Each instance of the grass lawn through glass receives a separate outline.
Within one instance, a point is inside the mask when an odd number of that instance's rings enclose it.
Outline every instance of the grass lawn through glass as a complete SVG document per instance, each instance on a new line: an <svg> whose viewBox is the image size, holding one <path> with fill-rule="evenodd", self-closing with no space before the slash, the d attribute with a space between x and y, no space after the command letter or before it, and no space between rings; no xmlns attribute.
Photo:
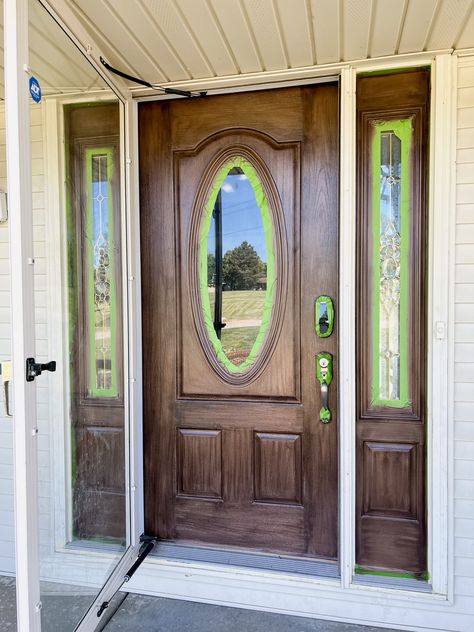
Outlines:
<svg viewBox="0 0 474 632"><path fill-rule="evenodd" d="M248 356L257 337L260 327L265 302L266 292L257 290L238 290L236 291L223 291L222 296L222 322L226 324L221 333L221 340L223 349L228 358L236 365L241 364ZM213 289L209 294L210 305L212 315L214 310L215 293Z"/></svg>

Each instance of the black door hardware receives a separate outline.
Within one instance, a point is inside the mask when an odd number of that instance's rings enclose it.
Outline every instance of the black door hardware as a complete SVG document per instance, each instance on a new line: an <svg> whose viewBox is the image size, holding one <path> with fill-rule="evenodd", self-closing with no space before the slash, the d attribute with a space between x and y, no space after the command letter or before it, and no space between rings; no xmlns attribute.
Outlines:
<svg viewBox="0 0 474 632"><path fill-rule="evenodd" d="M56 361L51 361L44 364L40 363L36 363L35 358L27 358L26 363L26 381L29 382L34 381L35 377L41 375L43 371L56 372Z"/></svg>

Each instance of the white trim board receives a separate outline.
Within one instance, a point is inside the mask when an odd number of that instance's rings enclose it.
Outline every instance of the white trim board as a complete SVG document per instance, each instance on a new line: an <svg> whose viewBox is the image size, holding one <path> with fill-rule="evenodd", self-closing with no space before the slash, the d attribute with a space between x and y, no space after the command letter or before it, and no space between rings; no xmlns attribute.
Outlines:
<svg viewBox="0 0 474 632"><path fill-rule="evenodd" d="M18 590L16 601L18 628L25 632L40 631L39 548L37 467L38 461L38 433L36 413L36 385L25 380L25 359L35 355L34 302L34 273L31 157L30 116L28 89L28 74L24 71L28 66L28 0L5 0L4 4L6 127L7 187L10 210L9 229L11 299L12 321L16 323L12 330L12 342L14 425L15 553L17 585Z"/></svg>

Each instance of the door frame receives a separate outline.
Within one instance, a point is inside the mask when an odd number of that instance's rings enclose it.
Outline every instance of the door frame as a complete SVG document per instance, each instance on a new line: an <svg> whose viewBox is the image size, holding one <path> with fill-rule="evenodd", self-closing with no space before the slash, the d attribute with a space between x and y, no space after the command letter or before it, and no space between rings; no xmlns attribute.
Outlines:
<svg viewBox="0 0 474 632"><path fill-rule="evenodd" d="M356 285L354 271L356 267L356 194L356 143L355 92L357 75L361 73L408 69L421 66L430 67L432 84L430 109L429 194L428 244L427 393L427 551L428 571L434 595L441 595L450 600L453 594L453 578L449 563L453 548L452 517L453 438L452 433L454 376L454 337L452 327L454 320L454 242L455 176L456 56L447 53L435 56L429 55L422 60L418 56L405 65L393 60L379 63L346 65L339 68L340 94L340 189L339 215L340 229L339 252L344 252L344 257L339 259L339 299L338 322L339 331L344 331L344 344L339 344L339 456L340 504L339 558L342 589L354 588L355 546L355 471L356 453L355 430L356 407L355 344ZM334 74L325 77L256 85L246 88L254 90L319 83L334 80ZM141 97L133 101L135 138L138 133L138 103L173 98L161 95L157 97ZM131 209L133 222L139 227L138 201L135 197L135 204ZM216 90L213 94L241 92L241 87ZM139 168L135 159L134 179L138 182ZM134 352L141 358L141 340ZM141 305L134 305L141 316ZM452 209L452 213L445 213L446 208Z"/></svg>
<svg viewBox="0 0 474 632"><path fill-rule="evenodd" d="M456 110L456 73L457 55L447 50L385 59L375 63L371 59L349 65L342 63L306 71L305 83L317 81L323 74L341 77L341 123L340 244L346 255L340 266L340 294L339 327L346 332L346 347L340 358L339 376L341 429L340 462L340 535L341 583L313 582L321 585L321 599L313 612L338 619L338 609L347 589L357 590L357 597L365 608L372 606L371 616L375 616L378 607L373 604L373 589L353 585L355 501L355 435L354 325L355 305L354 269L355 167L355 81L358 72L389 70L424 65L432 69L429 226L428 401L428 565L434 589L432 596L380 588L375 589L384 593L384 603L403 606L405 597L426 609L427 600L452 604L453 592L453 457L454 321L454 262ZM124 269L124 280L129 290L128 320L130 423L129 450L132 470L130 516L133 525L139 530L143 522L142 448L141 443L141 321L137 137L137 102L129 93L124 97L125 107L124 121L126 132L124 155L127 239L126 244L128 267ZM183 565L145 562L141 582L137 576L129 590L151 593L150 586L155 579L156 592L179 594L176 574ZM62 1L56 1L56 5L64 19L55 17L66 32L73 28L79 48L90 53L90 38ZM195 576L234 581L239 574L209 566ZM277 84L246 86L238 79L221 82L221 92L276 87ZM278 75L280 85L301 85L301 81L291 81L304 73L290 71ZM255 585L285 583L264 573L253 573ZM30 498L35 497L34 483L22 471L19 481ZM292 578L288 585L298 589L309 582ZM29 154L24 140L19 146L20 160ZM175 572L174 581L169 590L162 584ZM247 78L243 83L266 81L266 77ZM22 446L15 446L16 458L22 457ZM291 608L280 605L273 609L290 612ZM30 558L36 568L36 553L32 549ZM40 0L50 12L52 8L46 0ZM26 578L26 564L22 562L22 574ZM202 601L219 601L204 595ZM28 529L34 537L34 525L30 523ZM193 598L194 593L188 592L188 598Z"/></svg>
<svg viewBox="0 0 474 632"><path fill-rule="evenodd" d="M359 67L345 66L340 70L340 144L340 237L339 250L346 254L340 261L338 326L345 334L345 344L340 346L339 358L340 454L340 555L341 585L345 588L352 587L355 558L355 381L354 377L355 353L355 278L355 84L358 72L389 70L391 66L386 64L364 65ZM429 224L429 262L428 331L434 331L435 323L453 323L453 276L454 218L446 215L445 208L454 208L453 149L455 145L455 90L451 90L452 100L445 100L446 86L454 86L456 56L445 54L425 63L432 70L430 174L443 174L443 185L438 177L430 177ZM444 340L431 336L428 342L428 418L427 488L428 496L428 566L434 594L452 596L452 581L448 581L448 558L452 549L452 530L448 533L449 523L452 519L452 449L447 449L452 442L454 345L453 336L448 334ZM138 166L138 102L168 98L161 96L157 98L146 97L126 101L124 123L128 131L125 155L127 210L125 217L127 238L128 332L124 331L129 347L130 376L129 380L130 444L131 468L134 472L130 498L130 517L136 533L143 530L143 489L141 359L141 319ZM335 74L326 78L278 83L278 87L333 81ZM440 263L446 261L446 245L450 251L448 267ZM269 89L276 86L263 84L251 89ZM417 59L403 67L409 68L421 64ZM448 366L449 375L444 371L435 368ZM241 92L239 88L217 92ZM432 494L433 489L444 490L442 494ZM445 174L451 174L448 182Z"/></svg>

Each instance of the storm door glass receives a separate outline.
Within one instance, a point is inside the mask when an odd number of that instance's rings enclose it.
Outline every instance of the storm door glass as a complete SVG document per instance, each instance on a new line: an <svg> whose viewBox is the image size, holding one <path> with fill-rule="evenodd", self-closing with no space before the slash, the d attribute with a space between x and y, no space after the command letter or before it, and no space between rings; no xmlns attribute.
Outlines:
<svg viewBox="0 0 474 632"><path fill-rule="evenodd" d="M37 0L30 0L30 68L42 91L40 103L31 102L31 138L34 234L36 363L56 362L56 372L44 371L35 380L37 392L40 569L42 630L73 631L126 549L129 530L127 522L125 440L124 369L121 215L121 103Z"/></svg>

